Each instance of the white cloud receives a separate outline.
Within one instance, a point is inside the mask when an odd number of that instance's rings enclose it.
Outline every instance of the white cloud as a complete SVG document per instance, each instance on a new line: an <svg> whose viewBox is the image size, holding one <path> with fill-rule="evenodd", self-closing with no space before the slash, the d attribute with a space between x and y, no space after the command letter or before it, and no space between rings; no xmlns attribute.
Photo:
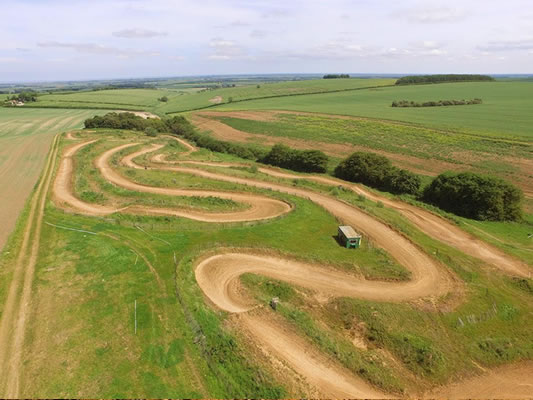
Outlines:
<svg viewBox="0 0 533 400"><path fill-rule="evenodd" d="M82 53L97 55L111 55L124 58L139 56L159 56L158 52L138 50L128 49L120 49L92 43L71 43L52 41L47 41L45 42L39 42L36 46L43 48L61 48L70 49Z"/></svg>
<svg viewBox="0 0 533 400"><path fill-rule="evenodd" d="M486 52L511 51L524 50L533 50L533 38L527 39L504 40L496 41L491 41L484 45L478 46L478 50L479 49Z"/></svg>
<svg viewBox="0 0 533 400"><path fill-rule="evenodd" d="M467 14L463 9L459 8L443 6L422 6L418 7L398 11L395 15L406 19L410 22L415 23L428 24L457 22L466 18Z"/></svg>
<svg viewBox="0 0 533 400"><path fill-rule="evenodd" d="M209 59L214 60L228 60L245 56L245 51L238 45L233 41L220 38L213 38L209 43L209 47L212 49L213 53L208 56Z"/></svg>
<svg viewBox="0 0 533 400"><path fill-rule="evenodd" d="M121 38L133 39L142 38L151 38L165 36L167 35L167 33L137 28L131 29L126 29L118 31L112 33L113 36Z"/></svg>

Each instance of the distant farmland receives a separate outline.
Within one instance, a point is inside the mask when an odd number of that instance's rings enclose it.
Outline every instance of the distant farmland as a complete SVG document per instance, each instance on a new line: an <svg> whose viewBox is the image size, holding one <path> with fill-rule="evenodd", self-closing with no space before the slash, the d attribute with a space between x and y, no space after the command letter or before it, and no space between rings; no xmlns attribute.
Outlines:
<svg viewBox="0 0 533 400"><path fill-rule="evenodd" d="M416 123L439 129L451 129L485 135L533 138L533 95L533 82L497 82L454 83L389 87L347 92L258 100L233 104L226 104L215 109L220 110L280 110L303 111L368 117ZM477 97L483 99L483 104L460 107L398 108L391 107L392 102L400 99L418 102L433 101L444 99L468 99Z"/></svg>
<svg viewBox="0 0 533 400"><path fill-rule="evenodd" d="M0 220L2 224L0 231L0 250L4 245L6 240L13 228L16 220L36 182L41 173L52 138L56 133L81 127L83 120L95 114L95 111L65 110L11 109L7 108L0 108L0 185L3 194L0 198Z"/></svg>
<svg viewBox="0 0 533 400"><path fill-rule="evenodd" d="M211 90L201 90L201 88L185 89L116 89L60 94L41 95L31 107L84 108L90 108L136 110L145 110L154 112L161 115L208 107L219 103L235 102L248 99L267 98L275 96L288 96L296 94L324 93L334 91L356 89L394 84L395 79L340 79L338 80L314 80L271 83L260 83L252 85L223 88ZM157 99L164 96L168 97L168 102L162 102Z"/></svg>

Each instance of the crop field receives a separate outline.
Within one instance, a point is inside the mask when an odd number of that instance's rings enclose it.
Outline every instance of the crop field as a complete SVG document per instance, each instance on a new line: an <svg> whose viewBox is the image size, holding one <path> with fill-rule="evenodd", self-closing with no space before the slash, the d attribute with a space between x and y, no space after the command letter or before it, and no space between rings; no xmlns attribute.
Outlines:
<svg viewBox="0 0 533 400"><path fill-rule="evenodd" d="M221 112L207 111L194 114L192 119L202 129L211 131L222 139L237 140L254 143L283 142L294 147L315 148L324 150L336 158L342 158L356 150L377 151L389 157L399 166L424 175L433 176L448 170L469 170L482 173L489 173L514 182L520 186L529 197L533 197L533 142L525 139L518 141L492 137L482 137L461 132L439 130L422 126L390 121L359 118L341 118L330 115L308 113L272 112Z"/></svg>
<svg viewBox="0 0 533 400"><path fill-rule="evenodd" d="M153 89L117 89L113 90L103 90L73 93L63 94L52 94L39 96L37 102L31 106L42 107L73 108L92 108L136 110L145 110L152 109L158 105L158 98L171 95L173 92L165 90Z"/></svg>
<svg viewBox="0 0 533 400"><path fill-rule="evenodd" d="M487 136L514 138L518 140L531 140L533 134L531 128L533 121L533 95L533 82L497 82L465 83L454 83L375 88L366 90L275 99L254 100L249 102L223 105L216 110L282 110L303 111L366 117L408 122L440 129L447 129ZM393 101L406 100L419 102L455 99L471 99L480 97L484 104L455 107L399 108L390 107Z"/></svg>
<svg viewBox="0 0 533 400"><path fill-rule="evenodd" d="M257 85L239 86L232 88L225 88L210 90L198 90L197 88L179 89L118 89L62 94L40 95L37 101L31 107L94 108L136 110L146 110L162 115L206 107L230 101L239 101L247 99L310 93L320 93L332 91L349 90L376 86L391 85L395 81L390 79L345 79L341 80L316 80L274 83L262 83ZM158 98L168 96L168 102L159 102Z"/></svg>
<svg viewBox="0 0 533 400"><path fill-rule="evenodd" d="M81 127L83 120L94 115L95 111L38 110L34 109L28 110L5 108L0 108L0 187L2 187L2 194L0 198L0 220L2 224L0 231L0 250L4 245L8 236L13 229L17 218L40 175L54 135L60 132Z"/></svg>
<svg viewBox="0 0 533 400"><path fill-rule="evenodd" d="M232 397L325 397L446 396L453 388L460 397L482 396L525 397L529 390L524 378L533 374L533 352L531 331L533 244L523 237L532 225L531 216L515 224L476 222L458 218L455 223L389 195L322 175L298 174L195 148L182 140L163 135L155 138L128 131L95 130L72 133L53 142L43 178L0 259L0 347L10 350L0 353L0 386L7 397ZM356 251L343 248L334 238L339 222L352 224L363 233L363 246ZM316 135L315 126L288 114L291 123ZM274 311L268 304L274 296L281 301ZM448 386L459 378L466 379L463 386ZM493 374L500 378L495 391Z"/></svg>

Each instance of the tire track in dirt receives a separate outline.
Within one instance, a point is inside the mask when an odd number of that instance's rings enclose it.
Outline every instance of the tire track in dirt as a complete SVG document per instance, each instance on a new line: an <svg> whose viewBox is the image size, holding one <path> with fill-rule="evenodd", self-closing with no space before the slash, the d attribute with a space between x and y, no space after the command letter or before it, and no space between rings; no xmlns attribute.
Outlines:
<svg viewBox="0 0 533 400"><path fill-rule="evenodd" d="M31 203L30 211L24 233L21 247L18 255L0 325L0 382L4 392L3 396L10 398L18 397L19 389L20 369L21 363L26 321L30 306L33 280L40 242L40 236L47 192L51 180L58 148L58 136L56 135L53 142L42 178Z"/></svg>
<svg viewBox="0 0 533 400"><path fill-rule="evenodd" d="M119 211L131 213L178 216L206 222L216 222L223 223L228 222L257 221L277 217L289 212L292 208L288 203L261 195L247 194L210 190L176 189L155 187L141 184L130 181L114 171L108 164L110 158L116 153L122 150L137 145L131 143L116 147L105 152L96 160L95 164L104 178L114 184L129 190L172 196L201 197L218 197L248 204L249 208L241 211L231 212L208 212L193 210L186 210L163 208L134 206L118 209L111 207L88 203L77 198L72 192L73 157L78 150L96 141L94 140L77 144L68 148L61 161L54 185L54 197L56 204L63 208L66 204L77 211L90 215L108 215ZM134 153L135 156L159 149L161 145L155 145L150 148Z"/></svg>
<svg viewBox="0 0 533 400"><path fill-rule="evenodd" d="M434 239L456 248L469 255L479 259L493 267L501 270L509 274L525 277L530 277L531 269L526 263L507 254L501 250L470 234L445 219L430 212L403 202L385 197L369 191L358 185L330 177L315 175L297 175L266 167L259 167L258 171L274 177L286 179L302 179L314 181L318 183L334 186L341 185L376 202L380 201L386 206L396 210L423 232ZM165 164L187 164L206 165L216 167L223 167L241 166L245 164L189 161L170 162L165 160L164 156L160 154L151 159L155 162ZM180 173L189 170L191 174L197 174L196 170L185 168L180 168Z"/></svg>

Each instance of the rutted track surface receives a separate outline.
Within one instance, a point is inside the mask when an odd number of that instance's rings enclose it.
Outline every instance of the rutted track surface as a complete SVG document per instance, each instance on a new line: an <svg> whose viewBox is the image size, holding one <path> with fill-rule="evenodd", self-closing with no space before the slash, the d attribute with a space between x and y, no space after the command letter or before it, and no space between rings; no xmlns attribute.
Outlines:
<svg viewBox="0 0 533 400"><path fill-rule="evenodd" d="M257 187L282 192L309 199L322 207L345 223L354 225L378 245L390 253L395 259L412 273L412 280L404 283L369 282L352 277L338 271L305 263L249 253L221 253L202 260L197 264L195 272L198 283L208 298L221 309L240 314L236 320L256 337L258 343L268 348L270 352L290 365L324 395L346 397L385 397L381 393L319 352L304 339L249 311L253 307L246 298L241 297L236 285L239 276L247 272L258 273L318 291L328 296L350 296L378 301L408 301L423 297L440 297L459 285L457 281L445 268L402 235L358 209L334 198L307 190L275 183L245 179L186 167L165 165L159 169L190 173L201 177ZM204 221L220 222L256 220L272 218L290 211L290 206L286 203L260 195L217 191L202 191L153 187L132 182L109 167L109 159L116 153L135 144L121 145L105 152L96 160L96 165L103 177L114 184L131 190L175 196L217 196L247 203L251 206L248 210L231 213L206 213L186 210L153 208L134 206L123 210L86 203L76 198L72 189L73 157L78 150L94 141L88 141L69 147L63 156L53 188L56 204L90 215L105 215L120 211L131 213L176 215ZM130 167L143 169L132 160L136 157L160 149L160 145L154 145L123 158L122 162ZM494 264L492 248L478 250L474 255ZM507 271L520 274L522 270L512 263L501 268ZM420 225L425 226L434 222L418 217ZM443 234L437 230L426 228L429 235ZM416 206L407 213L418 215ZM471 242L470 246L475 247L477 242ZM311 179L330 179L314 177Z"/></svg>

